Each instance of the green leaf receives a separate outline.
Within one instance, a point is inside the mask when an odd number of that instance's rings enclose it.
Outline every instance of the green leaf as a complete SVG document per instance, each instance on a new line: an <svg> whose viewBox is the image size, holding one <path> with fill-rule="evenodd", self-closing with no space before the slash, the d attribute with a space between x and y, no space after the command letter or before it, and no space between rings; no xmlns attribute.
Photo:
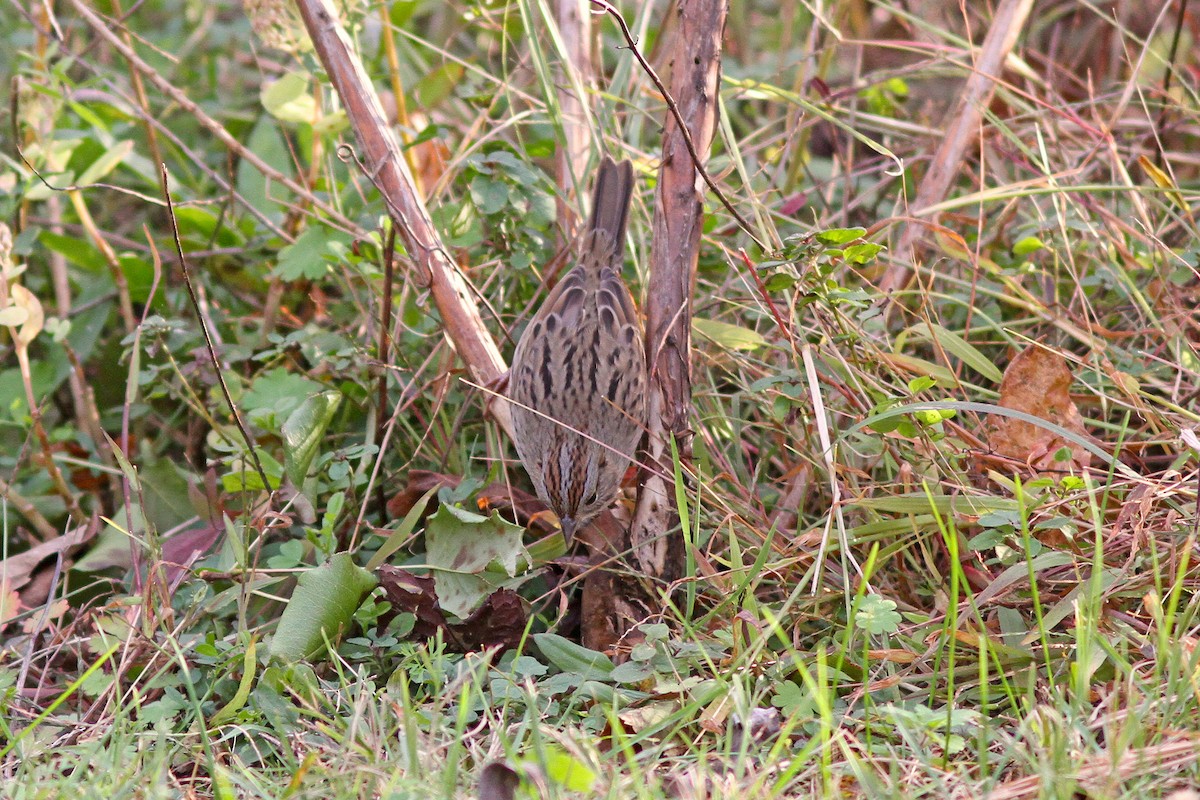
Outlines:
<svg viewBox="0 0 1200 800"><path fill-rule="evenodd" d="M897 337L897 348L900 348L906 335L928 341L935 342L948 353L958 358L965 364L979 374L997 383L1001 382L1003 375L992 359L986 356L959 335L939 325L921 322L912 326Z"/></svg>
<svg viewBox="0 0 1200 800"><path fill-rule="evenodd" d="M870 242L857 243L844 247L843 256L845 260L858 265L865 265L873 262L880 251L885 248L881 245Z"/></svg>
<svg viewBox="0 0 1200 800"><path fill-rule="evenodd" d="M355 564L349 553L337 553L326 563L302 574L289 602L280 619L278 628L268 647L271 660L285 663L312 658L324 649L326 640L333 641L348 627L364 596L375 587L377 581L373 575Z"/></svg>
<svg viewBox="0 0 1200 800"><path fill-rule="evenodd" d="M464 68L460 63L448 62L433 70L427 74L416 83L414 93L418 107L427 110L434 108L450 95L463 78Z"/></svg>
<svg viewBox="0 0 1200 800"><path fill-rule="evenodd" d="M267 480L271 483L264 487L262 476L248 457L235 459L226 473L221 476L222 487L227 491L232 492L275 490L281 485L284 472L282 465L268 454L260 450L257 454Z"/></svg>
<svg viewBox="0 0 1200 800"><path fill-rule="evenodd" d="M608 682L616 665L604 654L584 647L564 637L551 633L542 633L531 636L547 661L563 672L579 675L585 680Z"/></svg>
<svg viewBox="0 0 1200 800"><path fill-rule="evenodd" d="M580 760L560 748L554 747L546 747L543 765L546 777L569 792L591 793L597 784L598 776Z"/></svg>
<svg viewBox="0 0 1200 800"><path fill-rule="evenodd" d="M911 379L908 383L908 389L911 394L917 394L936 385L936 380L927 375Z"/></svg>
<svg viewBox="0 0 1200 800"><path fill-rule="evenodd" d="M411 19L418 7L419 0L395 0L391 4L389 14L391 23L396 29L401 29L405 28L407 22Z"/></svg>
<svg viewBox="0 0 1200 800"><path fill-rule="evenodd" d="M237 178L238 191L250 205L276 221L282 220L288 208L288 191L269 179L245 158L238 163ZM291 174L294 170L292 154L279 129L278 122L268 115L261 115L247 139L248 148L269 165L283 174Z"/></svg>
<svg viewBox="0 0 1200 800"><path fill-rule="evenodd" d="M740 326L722 322L700 318L693 318L692 325L695 333L725 349L734 350L752 351L768 344L767 340L755 331Z"/></svg>
<svg viewBox="0 0 1200 800"><path fill-rule="evenodd" d="M322 384L299 375L293 374L280 367L258 375L241 399L241 407L256 424L275 431L281 420L285 420L310 396L325 391L326 387Z"/></svg>
<svg viewBox="0 0 1200 800"><path fill-rule="evenodd" d="M317 111L316 102L309 89L309 74L302 72L291 72L276 80L265 85L260 92L260 99L264 108L275 118L285 122L300 123L312 123L316 117Z"/></svg>
<svg viewBox="0 0 1200 800"><path fill-rule="evenodd" d="M311 280L318 280L324 277L330 270L332 263L337 260L337 245L347 245L351 241L348 234L318 226L308 227L292 244L279 250L277 266L272 270L274 274L288 281L304 279Z"/></svg>
<svg viewBox="0 0 1200 800"><path fill-rule="evenodd" d="M372 557L368 563L366 569L373 572L386 561L386 559L402 546L410 537L433 495L437 493L440 487L435 485L426 492L409 510L400 524L388 537L380 548Z"/></svg>
<svg viewBox="0 0 1200 800"><path fill-rule="evenodd" d="M215 728L232 719L245 704L254 686L257 669L256 651L257 643L255 638L251 637L243 657L242 674L236 694L210 720L210 727Z"/></svg>
<svg viewBox="0 0 1200 800"><path fill-rule="evenodd" d="M1045 244L1037 237L1030 236L1020 240L1013 245L1013 254L1019 257L1023 257L1037 251L1045 248Z"/></svg>
<svg viewBox="0 0 1200 800"><path fill-rule="evenodd" d="M134 145L131 140L123 140L110 147L79 175L75 182L82 187L94 183L105 177L114 169L132 152Z"/></svg>
<svg viewBox="0 0 1200 800"><path fill-rule="evenodd" d="M330 423L340 403L342 396L339 392L333 390L310 396L294 411L289 415L281 429L284 445L285 472L296 487L302 486L310 466L318 451L322 436Z"/></svg>
<svg viewBox="0 0 1200 800"><path fill-rule="evenodd" d="M487 517L444 503L428 521L426 531L426 562L434 571L435 585L439 603L444 610L464 619L489 595L496 590L523 582L524 578L513 580L520 573L524 573L532 563L523 542L524 528L505 521L497 513Z"/></svg>
<svg viewBox="0 0 1200 800"><path fill-rule="evenodd" d="M902 619L899 613L895 610L897 606L894 601L885 599L875 594L868 594L863 598L859 608L855 615L856 624L861 628L874 635L893 633L898 629Z"/></svg>
<svg viewBox="0 0 1200 800"><path fill-rule="evenodd" d="M106 262L103 255L86 239L82 237L60 235L47 230L41 230L38 239L46 248L65 257L70 262L90 271L99 273L106 269Z"/></svg>
<svg viewBox="0 0 1200 800"><path fill-rule="evenodd" d="M504 209L509 203L509 195L508 188L502 181L494 180L483 175L478 175L471 181L470 188L471 198L480 212L486 215L492 215Z"/></svg>
<svg viewBox="0 0 1200 800"><path fill-rule="evenodd" d="M781 271L773 274L766 278L764 282L765 289L771 293L783 291L790 289L798 283L799 279L796 275Z"/></svg>
<svg viewBox="0 0 1200 800"><path fill-rule="evenodd" d="M867 231L863 228L849 228L847 229L834 229L818 232L816 236L818 240L827 245L836 246L847 244L861 238Z"/></svg>

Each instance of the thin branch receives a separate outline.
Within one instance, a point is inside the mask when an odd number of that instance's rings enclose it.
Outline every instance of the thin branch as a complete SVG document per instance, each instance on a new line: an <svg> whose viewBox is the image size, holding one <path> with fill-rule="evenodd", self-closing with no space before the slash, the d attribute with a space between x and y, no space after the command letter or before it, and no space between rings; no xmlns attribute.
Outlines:
<svg viewBox="0 0 1200 800"><path fill-rule="evenodd" d="M363 151L366 176L381 193L409 255L427 278L449 339L473 375L481 384L494 385L506 371L504 359L474 304L471 285L445 247L419 192L372 84L330 0L297 0L297 5L318 56L338 94ZM489 412L511 438L511 420L507 402L491 402Z"/></svg>
<svg viewBox="0 0 1200 800"><path fill-rule="evenodd" d="M252 462L263 484L264 490L274 494L253 442L228 389L222 373L222 366L217 354L209 327L204 321L204 317L198 293L192 282L189 268L183 251L172 199L169 190L169 177L165 163L160 165L162 186L167 187L164 194L174 242L180 267L190 299L199 319L207 350L213 366L217 381L231 414L248 450Z"/></svg>
<svg viewBox="0 0 1200 800"><path fill-rule="evenodd" d="M610 4L604 0L590 0L591 3L615 19L634 57L661 93L682 134L682 138L697 172L743 230L762 251L766 252L770 249L754 235L750 224L732 204L707 171L682 115L672 95L666 88L657 74L642 54L634 37L620 13Z"/></svg>

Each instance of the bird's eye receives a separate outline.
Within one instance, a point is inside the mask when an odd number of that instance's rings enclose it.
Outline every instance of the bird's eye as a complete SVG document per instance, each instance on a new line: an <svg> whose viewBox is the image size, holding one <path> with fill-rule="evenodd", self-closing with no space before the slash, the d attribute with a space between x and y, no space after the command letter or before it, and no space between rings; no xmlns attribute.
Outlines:
<svg viewBox="0 0 1200 800"><path fill-rule="evenodd" d="M594 489L585 499L585 504L589 506L594 505L597 501L597 493Z"/></svg>

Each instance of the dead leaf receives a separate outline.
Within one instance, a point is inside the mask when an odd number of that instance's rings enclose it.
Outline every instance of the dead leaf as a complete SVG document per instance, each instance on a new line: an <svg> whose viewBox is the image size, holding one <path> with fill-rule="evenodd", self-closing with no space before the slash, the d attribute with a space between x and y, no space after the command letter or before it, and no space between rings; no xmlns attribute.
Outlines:
<svg viewBox="0 0 1200 800"><path fill-rule="evenodd" d="M391 612L380 619L380 628L385 627L395 613L407 612L413 614L416 619L411 636L415 639L432 639L440 630L449 648L456 652L473 652L497 647L502 651L517 647L525 631L527 616L525 605L520 596L510 590L502 589L492 593L471 616L461 623L453 624L449 623L438 602L433 578L414 574L402 569L385 565L377 571L381 585L391 606Z"/></svg>
<svg viewBox="0 0 1200 800"><path fill-rule="evenodd" d="M86 523L57 538L35 546L26 551L0 561L0 574L4 575L7 582L7 589L15 591L23 587L30 579L35 569L46 559L61 553L66 554L72 549L90 540L96 532L96 526Z"/></svg>
<svg viewBox="0 0 1200 800"><path fill-rule="evenodd" d="M0 632L23 610L19 593L12 588L7 576L0 575Z"/></svg>
<svg viewBox="0 0 1200 800"><path fill-rule="evenodd" d="M1085 430L1082 417L1069 392L1073 377L1065 359L1060 355L1034 343L1015 357L1005 370L1000 390L999 406L1038 417L1066 429L1084 439L1092 438ZM1028 465L1037 471L1050 470L1062 471L1070 465L1085 470L1090 464L1092 455L1077 442L1067 440L1044 427L1022 420L996 416L989 421L988 444L995 453ZM1068 462L1055 460L1056 455L1065 447L1071 454Z"/></svg>

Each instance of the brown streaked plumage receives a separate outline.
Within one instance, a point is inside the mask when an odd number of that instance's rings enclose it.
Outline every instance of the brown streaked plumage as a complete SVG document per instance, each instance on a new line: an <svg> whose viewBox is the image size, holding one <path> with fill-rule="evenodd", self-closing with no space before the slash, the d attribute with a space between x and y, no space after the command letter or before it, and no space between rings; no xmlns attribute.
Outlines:
<svg viewBox="0 0 1200 800"><path fill-rule="evenodd" d="M540 498L558 515L567 541L613 501L645 427L647 371L641 324L621 275L628 210L633 188L632 166L628 160L618 165L606 156L599 167L590 221L580 241L578 263L557 283L525 330L513 356L509 385L516 448Z"/></svg>

